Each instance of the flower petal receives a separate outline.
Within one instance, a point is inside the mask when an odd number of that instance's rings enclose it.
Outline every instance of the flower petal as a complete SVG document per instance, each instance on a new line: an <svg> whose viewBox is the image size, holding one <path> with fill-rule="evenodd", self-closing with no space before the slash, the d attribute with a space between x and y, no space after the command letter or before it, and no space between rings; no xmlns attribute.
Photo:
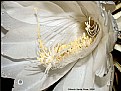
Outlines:
<svg viewBox="0 0 121 91"><path fill-rule="evenodd" d="M2 43L2 48L1 46L2 50L1 50L3 55L13 58L17 59L26 58L35 58L36 56L36 48L35 50L36 46L35 42L27 42L29 43L25 42L17 42L19 43L15 42L10 42L12 43Z"/></svg>
<svg viewBox="0 0 121 91"><path fill-rule="evenodd" d="M104 75L107 70L106 68L107 68L106 62L108 61L111 62L112 60L113 59L109 60L111 56L108 55L107 53L107 52L109 53L108 49L106 48L112 44L108 44L112 42L109 41L113 41L108 39L109 35L110 34L105 34L107 35L103 35L103 37L100 42L98 46L92 51L94 52L85 57L79 60L73 68L68 74L68 75L59 82L59 84L57 84L54 90L55 91L61 90L64 91L68 90L70 87L70 89L74 89L78 88L79 89L88 88L88 89L94 85L96 84L94 82L95 78L94 80L95 75L101 77L100 80L103 80L103 78ZM110 73L107 77L106 75L107 78L103 84L104 87L105 83L107 86L107 82L108 82L110 78ZM101 89L98 87L94 88L97 89ZM105 89L108 89L108 87L105 87ZM107 55L109 58L108 60ZM109 63L108 67L110 65ZM100 85L102 85L101 82ZM103 87L102 89L104 89ZM81 80L78 80L79 79Z"/></svg>
<svg viewBox="0 0 121 91"><path fill-rule="evenodd" d="M76 13L74 14L79 15L84 16L84 15L81 10L80 6L78 5L76 1L51 1L61 7L65 12L70 13Z"/></svg>
<svg viewBox="0 0 121 91"><path fill-rule="evenodd" d="M91 53L90 55L89 55L86 57L79 60L78 61L73 68L68 74L68 75L65 76L60 82L60 84L57 84L54 90L55 91L60 91L58 90L63 91L67 91L69 89L81 89L91 87L93 85L94 75L92 70L94 69L92 69L93 65L93 61L94 61Z"/></svg>
<svg viewBox="0 0 121 91"><path fill-rule="evenodd" d="M1 73L2 77L13 78L15 78L19 73L20 72L23 70L25 66L30 64L30 62L29 61L25 61L25 60L24 58L22 62L22 59L21 62L13 62L13 59L9 59L2 56L1 57Z"/></svg>
<svg viewBox="0 0 121 91"><path fill-rule="evenodd" d="M82 9L86 10L84 11L86 12L90 15L88 16L93 15L91 16L97 17L98 14L98 18L101 14L98 6L96 3L97 2L89 1L90 2L84 1L77 1L77 2L81 8ZM95 14L95 12L96 12L96 13Z"/></svg>
<svg viewBox="0 0 121 91"><path fill-rule="evenodd" d="M13 30L12 30L6 34L7 35L2 38L1 47L2 51L1 51L3 55L9 56L13 58L19 59L20 58L25 58L29 57L31 58L36 57L36 46L37 48L36 41L36 33L35 31L36 27L34 26L25 24L25 26L23 26L16 28Z"/></svg>
<svg viewBox="0 0 121 91"><path fill-rule="evenodd" d="M29 58L36 57L36 49L37 45L36 47L37 31L36 33L37 26L35 25L24 23L15 19L11 17L5 12L3 16L2 17L2 23L3 23L2 27L3 27L7 30L12 30L8 32L7 33L2 39L2 54L10 57L18 59L21 58L26 58L31 57Z"/></svg>
<svg viewBox="0 0 121 91"><path fill-rule="evenodd" d="M101 25L101 30L103 33L101 40L98 45L93 51L93 55L91 55L91 54L82 59L76 63L76 64L66 77L60 81L58 85L57 84L54 90L54 91L58 91L60 90L65 91L72 88L73 89L79 88L80 89L92 87L95 85L95 89L96 91L108 89L110 87L107 87L108 82L111 76L110 71L108 75L108 76L105 77L103 78L104 75L107 70L106 68L110 65L113 60L112 61L110 54L112 47L113 42L114 44L114 40L116 36L111 37L111 35L115 34L116 33L112 30L111 26L112 26L110 21L108 21L109 27L105 26L104 23L99 20L99 21L102 26ZM103 81L106 77L106 79L103 83L103 87L101 87L101 88L94 83L94 75L101 77L100 80ZM106 62L110 62L107 66ZM87 67L83 67L84 64ZM85 60L83 63L82 61L85 59ZM82 67L84 69L79 69ZM76 80L76 79L80 79L81 80ZM78 68L76 67L77 65L78 67ZM102 85L101 82L100 85ZM110 17L109 20L111 19ZM87 69L87 73L86 71ZM76 74L78 75L75 75Z"/></svg>
<svg viewBox="0 0 121 91"><path fill-rule="evenodd" d="M53 84L61 78L73 67L75 63L71 63L71 64L66 66L65 68L54 70L50 70L49 74L48 75L48 76L44 74L43 69L42 71L42 66L40 66L40 71L32 71L24 70L18 75L17 76L14 83L15 83L14 86L14 87L13 91L19 91L17 90L26 91L38 91L43 90L47 88L51 85ZM23 84L21 85L18 84L18 81L21 80L23 81Z"/></svg>
<svg viewBox="0 0 121 91"><path fill-rule="evenodd" d="M19 7L13 7L12 9L8 9L11 8L14 3L17 3L17 5L20 3L20 5L22 4L22 6L24 2L22 3L21 1L21 4L19 1L19 3L15 2L8 2L4 1L3 4L6 11L11 17L16 19L20 21L32 24L37 24L36 19L34 15L35 13L34 8L36 7L40 8L38 10L40 11L37 11L41 13L39 14L44 16L51 15L55 15L59 13L64 13L62 9L55 4L52 3L48 1L49 2L29 2L30 6L25 7L21 7L17 8ZM32 6L30 5L33 4Z"/></svg>
<svg viewBox="0 0 121 91"><path fill-rule="evenodd" d="M31 7L29 6L37 7L37 8L45 10L56 13L56 14L60 13L64 13L64 10L62 8L50 1L42 1L44 2L38 1L28 1L30 2L26 1L21 1L23 2L19 1L15 1L24 7Z"/></svg>
<svg viewBox="0 0 121 91"><path fill-rule="evenodd" d="M16 28L20 28L21 27L22 29L23 26L28 24L28 23L23 22L14 18L15 17L12 17L7 13L5 9L2 9L1 12L2 12L1 19L1 26L7 30L15 30ZM31 27L31 25L34 26L32 24L29 24ZM34 19L35 19L35 18L34 17ZM31 20L32 20L32 19L31 18Z"/></svg>
<svg viewBox="0 0 121 91"><path fill-rule="evenodd" d="M7 29L12 30L8 32L4 38L2 38L2 53L7 56L18 59L19 58L36 57L36 51L37 43L36 45L37 35L37 25L27 24L29 23L24 23L15 19L10 17L6 12L5 15L3 17L3 26L6 30ZM43 25L40 26L40 30L42 38L42 39L47 47L51 47L50 43L48 42L57 40L56 41L54 46L58 43L66 43L73 40L78 36L79 36L79 31L81 36L80 26L78 22L77 22L73 19L69 18L65 16L61 19L57 20L54 21L54 19L56 19L59 17L44 18L43 21L47 21L47 23L50 21L48 20L52 20L55 22L47 24ZM70 31L70 29L72 30L74 31ZM10 29L9 28L8 26L10 26ZM19 53L15 53L18 52L19 50ZM83 21L83 18L82 19ZM17 24L14 24L15 23Z"/></svg>
<svg viewBox="0 0 121 91"><path fill-rule="evenodd" d="M42 69L40 68L42 67L38 68L39 67L35 64L30 64L30 67L26 67L26 69L25 69L18 74L16 78L15 78L13 91L19 91L17 90L24 91L36 91L34 90L39 91L40 89L40 87L42 83L46 78L46 75L44 75L44 70ZM20 81L22 82L19 82Z"/></svg>

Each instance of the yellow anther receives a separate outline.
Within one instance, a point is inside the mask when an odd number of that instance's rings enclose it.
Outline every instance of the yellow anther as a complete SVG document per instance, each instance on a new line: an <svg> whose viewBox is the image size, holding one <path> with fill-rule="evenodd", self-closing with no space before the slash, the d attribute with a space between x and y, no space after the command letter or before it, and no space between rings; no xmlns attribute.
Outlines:
<svg viewBox="0 0 121 91"><path fill-rule="evenodd" d="M92 43L93 39L86 35L86 33L83 33L82 36L78 37L77 39L73 41L68 44L59 45L58 43L58 45L54 47L54 54L52 50L46 47L45 46L42 40L41 41L40 28L39 20L38 13L37 15L38 9L36 8L34 8L35 12L37 16L37 21L38 27L37 32L38 38L39 48L42 49L38 51L37 54L39 57L37 57L37 61L38 60L43 64L46 66L47 66L52 63L59 63L59 61L63 61L64 58L69 56L70 55L71 55L81 50L86 47L87 47ZM85 23L89 23L91 22L87 22ZM90 18L89 19L90 21Z"/></svg>

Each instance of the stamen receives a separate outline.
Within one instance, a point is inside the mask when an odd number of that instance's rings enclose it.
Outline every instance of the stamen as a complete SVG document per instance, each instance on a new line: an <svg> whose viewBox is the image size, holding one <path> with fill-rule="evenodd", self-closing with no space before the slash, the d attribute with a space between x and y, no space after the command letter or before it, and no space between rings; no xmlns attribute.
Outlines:
<svg viewBox="0 0 121 91"><path fill-rule="evenodd" d="M38 37L39 51L37 51L37 56L38 54L37 61L38 59L41 63L42 64L46 67L45 73L47 74L52 67L53 69L57 67L58 64L62 61L64 61L64 58L69 57L69 56L79 52L84 48L85 48L89 47L92 43L93 41L92 36L95 36L91 34L93 31L91 33L90 27L92 27L91 24L91 18L90 16L88 20L90 21L85 22L87 34L85 32L81 35L83 36L81 36L75 40L67 44L58 44L54 47L52 48L54 49L46 48L44 45L41 39L40 30L40 26L39 21L38 12L37 8L34 8L37 20L37 27L38 27L37 29ZM97 29L97 25L94 29L95 30Z"/></svg>
<svg viewBox="0 0 121 91"><path fill-rule="evenodd" d="M95 23L95 21L91 19L91 18L90 16L87 22L85 22L86 27L85 28L85 29L87 33L90 37L95 37L98 33L100 29L99 27L99 23L98 25L96 21ZM92 23L93 23L93 24L92 25Z"/></svg>

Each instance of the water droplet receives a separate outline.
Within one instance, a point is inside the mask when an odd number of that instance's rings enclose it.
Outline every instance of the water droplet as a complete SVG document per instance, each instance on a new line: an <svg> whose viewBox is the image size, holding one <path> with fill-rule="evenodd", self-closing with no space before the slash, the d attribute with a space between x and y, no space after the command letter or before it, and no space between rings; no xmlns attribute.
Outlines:
<svg viewBox="0 0 121 91"><path fill-rule="evenodd" d="M23 84L23 80L19 79L18 81L18 85L22 85Z"/></svg>

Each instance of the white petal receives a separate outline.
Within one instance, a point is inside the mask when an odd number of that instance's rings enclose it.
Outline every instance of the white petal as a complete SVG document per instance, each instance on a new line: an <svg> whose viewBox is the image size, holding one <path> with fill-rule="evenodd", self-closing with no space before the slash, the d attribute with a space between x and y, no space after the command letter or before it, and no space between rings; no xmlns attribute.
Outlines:
<svg viewBox="0 0 121 91"><path fill-rule="evenodd" d="M31 77L29 77L29 78L26 83L26 79L28 78L24 77L25 78L20 77L19 79L16 79L16 82L12 91L32 91L37 90L35 91L40 91L40 88L41 84L43 81L44 80L47 78L42 75L44 74L39 74ZM23 81L22 85L19 85L18 81L20 80ZM40 78L42 78L43 76L43 79L40 80ZM29 83L29 87L28 84L27 83ZM30 85L30 83L31 83L31 84Z"/></svg>
<svg viewBox="0 0 121 91"><path fill-rule="evenodd" d="M36 46L37 34L37 25L33 25L21 22L21 21L16 20L12 18L6 14L6 17L3 16L5 20L3 20L3 27L7 29L9 24L11 25L10 32L9 31L3 39L2 37L2 53L5 55L9 56L13 58L24 58L31 57L31 58L36 56L36 50L37 44ZM47 24L43 25L40 26L40 30L42 38L42 39L45 43L45 45L50 47L49 43L52 39L53 41L58 40L55 42L55 46L58 43L66 43L73 40L78 36L80 31L80 35L81 35L80 26L75 20L70 18L64 17L65 19L61 18L63 19L56 20L52 23ZM53 20L59 18L57 17L50 18L52 17L48 18L50 19L46 18L42 20L45 21L45 19L48 23L49 19ZM83 17L82 20L84 20ZM14 24L15 23L17 24ZM51 26L48 26L49 25ZM19 53L16 53L17 52Z"/></svg>
<svg viewBox="0 0 121 91"><path fill-rule="evenodd" d="M62 91L61 90L65 91L69 89L67 88L73 88L71 89L76 88L74 89L79 88L79 89L88 88L88 90L91 86L93 89L93 85L96 83L94 83L94 79L95 71L100 73L98 75L97 73L95 74L101 77L103 76L106 69L105 68L105 62L107 62L108 61L107 56L110 56L106 54L108 52L106 48L111 44L106 45L109 41L107 36L110 36L108 35L103 38L102 39L98 46L93 52L93 55L91 55L91 54L82 59L79 60L73 68L64 79L61 80L63 81L59 81L61 82L57 85L56 86L54 91L60 91L58 90ZM103 85L104 86L110 78L110 74L109 73L108 77L106 76L109 79L105 80L105 81ZM99 87L95 88L98 89L99 89ZM99 79L102 80L102 78ZM108 88L109 87L105 88L108 89ZM103 87L102 89L104 89ZM98 91L97 89L96 91ZM79 79L81 80L78 80Z"/></svg>
<svg viewBox="0 0 121 91"><path fill-rule="evenodd" d="M7 30L14 30L21 27L21 28L26 25L27 25L27 23L25 23L20 20L15 19L15 18L10 16L5 10L6 9L2 9L1 12L2 12L1 19L1 26L3 27ZM29 25L31 26L31 24L28 24ZM31 18L30 20L32 20ZM32 24L32 26L33 26L33 25Z"/></svg>
<svg viewBox="0 0 121 91"><path fill-rule="evenodd" d="M93 79L92 78L94 77L94 75L95 71L97 73L95 74L101 77L104 75L106 68L105 69L106 65L105 67L107 61L109 61L107 57L111 57L106 53L109 53L110 45L112 45L112 42L114 37L111 38L113 39L109 39L110 33L111 30L102 30L105 31L101 39L101 40L95 50L93 50L93 57L92 54L89 58L89 55L84 58L88 58L85 61L90 62L89 61L92 63L88 63L90 64L88 65L85 63L87 62L83 63L87 66L85 70L84 68L84 73L88 68L88 71L84 74L83 72L79 72L81 73L79 74L80 73L75 71L81 71L81 70L82 69L77 70L76 68L74 72L73 69L74 71L74 69L76 66L72 69L73 72L71 74L71 72L60 82L61 86L58 84L56 89L55 87L55 91L62 90L66 91L67 90L69 89L67 88L80 88L81 84L82 84L82 88L84 87L88 87L88 89L91 85L93 88L94 83L94 79ZM78 78L79 79L80 79L79 81L77 79L76 83L75 81L77 78L77 75L80 77L80 78ZM84 77L82 81L81 79L81 75L82 76L86 77L85 79ZM79 69L79 67L81 67L83 66L78 64L80 63L77 64ZM104 84L106 84L108 80L105 80ZM72 83L70 79L75 79L74 80L74 81L72 80ZM103 89L108 89L108 87L106 88L100 88ZM104 27L103 27L103 29L109 29ZM89 73L91 77L91 78L90 78L89 79ZM110 75L109 77L106 78L110 79ZM96 89L99 89L98 86ZM92 73L91 75L91 72L94 72L94 73ZM87 74L88 74L87 76L84 75ZM87 81L83 81L84 79ZM93 63L93 66L90 66L92 65ZM78 82L79 83L79 87L78 84ZM84 60L79 60L82 61ZM76 76L75 74L76 74L77 74ZM89 80L91 80L92 79L92 80L92 81ZM88 82L92 82L90 83ZM99 90L95 90L97 91ZM89 68L90 67L92 68ZM93 77L92 75L93 74ZM83 83L84 82L84 85Z"/></svg>
<svg viewBox="0 0 121 91"><path fill-rule="evenodd" d="M2 51L2 54L8 56L12 57L13 58L19 59L20 58L25 58L29 57L31 58L36 57L36 46L37 48L36 42L36 38L37 40L36 35L36 27L31 25L24 24L24 26L19 27L14 29L14 30L9 31L2 39L2 45L1 43L2 49L1 47Z"/></svg>
<svg viewBox="0 0 121 91"><path fill-rule="evenodd" d="M20 72L25 68L23 67L27 65L31 63L29 61L25 61L25 60L24 58L22 62L22 59L21 62L14 62L13 59L6 58L2 56L1 57L1 73L2 77L3 77L7 78L5 77L10 78L16 78L16 77L19 73ZM17 61L17 60L16 59L16 61Z"/></svg>
<svg viewBox="0 0 121 91"><path fill-rule="evenodd" d="M47 88L51 85L53 84L66 74L73 66L75 63L73 63L71 64L66 66L65 68L54 70L52 71L51 69L47 77L46 74L45 76L43 69L42 71L42 66L40 66L40 71L33 71L30 69L32 71L24 70L20 73L18 73L20 74L16 76L18 77L16 77L13 91L19 91L17 90L24 91L39 91ZM19 79L23 81L23 84L21 85L18 84L18 81Z"/></svg>
<svg viewBox="0 0 121 91"><path fill-rule="evenodd" d="M80 89L87 88L93 85L94 75L92 70L94 69L92 69L93 65L93 61L94 61L92 56L90 53L90 55L82 59L78 60L78 61L71 71L61 80L63 81L59 81L61 82L56 86L54 91L60 91L58 90L62 91L66 91L70 88L71 89ZM61 86L59 85L60 83L61 85Z"/></svg>
<svg viewBox="0 0 121 91"><path fill-rule="evenodd" d="M73 62L67 65L63 68L58 69L54 70L50 70L48 77L45 81L42 86L42 90L44 88L46 88L58 81L58 80L67 74L67 72L68 72L72 69L76 62Z"/></svg>
<svg viewBox="0 0 121 91"><path fill-rule="evenodd" d="M38 1L28 1L30 2L26 1L21 1L23 2L19 1L16 1L16 2L25 7L34 6L32 7L37 7L37 8L45 10L56 13L56 14L60 13L64 13L64 10L62 8L55 4L50 1L42 1L44 2Z"/></svg>
<svg viewBox="0 0 121 91"><path fill-rule="evenodd" d="M34 42L17 42L19 43L15 42L10 42L12 43L2 43L2 48L1 46L2 50L1 50L3 55L8 56L12 58L18 59L23 58L35 58L36 56L36 43Z"/></svg>
<svg viewBox="0 0 121 91"><path fill-rule="evenodd" d="M75 22L70 20L71 21L67 20L65 20L62 24L61 20L59 21L56 22L56 21L52 24L57 24L55 23L60 22L60 26L56 25L56 26L51 28L47 30L42 31L42 39L46 42L50 41L51 40L55 41L58 40L58 42L56 44L60 42L60 44L62 43L66 43L70 42L68 41L71 37L73 39L77 37L79 31L82 32L79 30L78 23ZM70 41L72 41L71 39Z"/></svg>
<svg viewBox="0 0 121 91"><path fill-rule="evenodd" d="M14 8L20 8L24 7L16 2L12 1L6 1L4 2L3 0L2 5L3 6L2 9L6 8L4 6L5 3L7 5L6 9L9 10L13 9Z"/></svg>
<svg viewBox="0 0 121 91"><path fill-rule="evenodd" d="M107 52L106 48L106 44L107 40L106 42L107 38L108 37L104 37L100 42L100 46L99 44L98 47L96 50L95 57L95 61L97 61L93 64L95 64L94 71L98 70L96 69L100 69L100 68L104 63L105 61L102 60L106 60L106 55L107 57L106 50Z"/></svg>
<svg viewBox="0 0 121 91"><path fill-rule="evenodd" d="M83 12L88 13L90 17L91 14L93 17L97 17L97 14L99 18L100 12L98 5L94 2L92 1L86 2L88 1L77 1L77 2L80 6ZM95 14L95 12L96 12L96 13Z"/></svg>
<svg viewBox="0 0 121 91"><path fill-rule="evenodd" d="M3 13L5 14L2 17L2 19L3 27L8 30L12 30L8 32L7 31L6 37L5 35L2 39L2 54L8 56L12 57L13 58L19 59L20 58L25 58L23 57L28 58L28 57L32 58L36 56L36 49L37 45L36 47L37 31L36 32L37 28L37 25L33 25L25 23L22 22L10 17L7 13Z"/></svg>
<svg viewBox="0 0 121 91"><path fill-rule="evenodd" d="M42 69L40 67L39 69L37 65L33 65L32 63L31 67L28 67L24 70L19 73L16 78L15 78L13 91L36 91L34 90L39 91L40 89L40 87L43 82L46 78L46 74L45 76L44 73ZM21 82L23 83L19 83L19 80L23 81Z"/></svg>
<svg viewBox="0 0 121 91"><path fill-rule="evenodd" d="M65 12L70 13L75 13L77 15L84 16L84 14L82 12L80 6L76 3L78 2L72 1L51 1L53 2L62 8Z"/></svg>
<svg viewBox="0 0 121 91"><path fill-rule="evenodd" d="M31 6L31 5L27 7L20 7L22 8L18 7L20 8L16 7L11 9L7 9L13 6L10 5L13 5L14 2L8 2L10 3L6 2L3 2L4 7L6 11L11 17L16 19L20 21L32 24L37 24L36 19L34 13L35 15L34 7L35 9L35 5L36 6L40 9L37 9L40 11L37 11L41 13L39 14L43 16L55 15L61 12L62 13L64 13L62 9L56 5L48 1L49 2L38 2L40 3L36 2L31 2L31 4L34 3L32 4L36 4L34 5ZM15 2L15 3L19 4L16 2Z"/></svg>

